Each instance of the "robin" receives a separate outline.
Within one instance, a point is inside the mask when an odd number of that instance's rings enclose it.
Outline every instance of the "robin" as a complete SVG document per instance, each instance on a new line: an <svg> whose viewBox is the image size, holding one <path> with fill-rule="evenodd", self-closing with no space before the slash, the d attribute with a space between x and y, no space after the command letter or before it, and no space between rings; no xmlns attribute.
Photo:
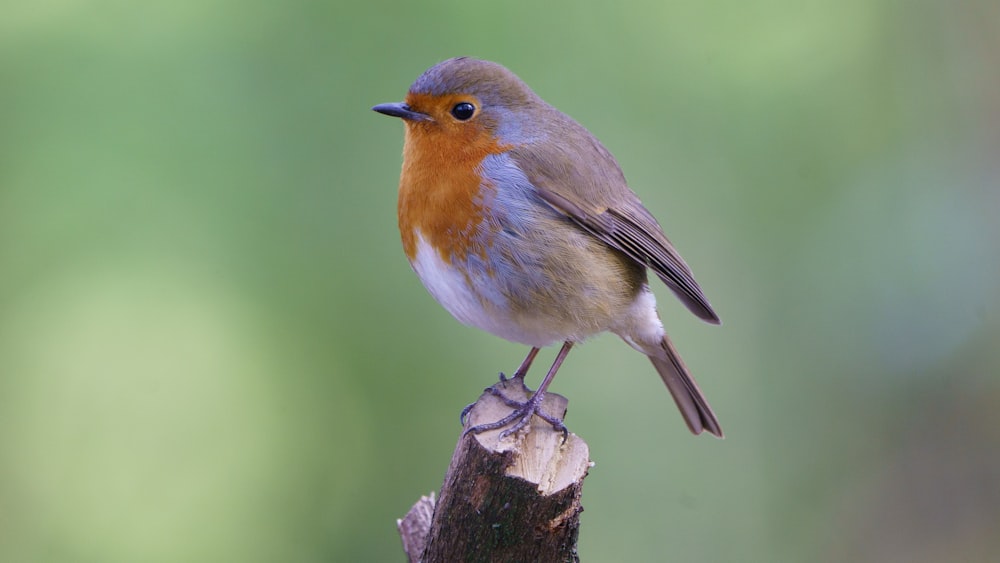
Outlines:
<svg viewBox="0 0 1000 563"><path fill-rule="evenodd" d="M513 376L523 380L540 347L563 343L552 366L529 400L514 405L514 413L501 420L471 428L472 433L506 426L505 435L519 431L536 414L565 433L561 420L540 410L541 400L573 344L608 330L648 357L673 397L691 432L723 436L720 424L664 330L646 275L650 268L696 316L714 325L720 322L691 271L634 192L611 153L581 125L540 98L512 72L497 63L462 57L447 60L428 69L412 84L404 102L376 105L372 110L404 120L405 135L397 214L404 251L413 269L432 296L459 321L532 348Z"/></svg>

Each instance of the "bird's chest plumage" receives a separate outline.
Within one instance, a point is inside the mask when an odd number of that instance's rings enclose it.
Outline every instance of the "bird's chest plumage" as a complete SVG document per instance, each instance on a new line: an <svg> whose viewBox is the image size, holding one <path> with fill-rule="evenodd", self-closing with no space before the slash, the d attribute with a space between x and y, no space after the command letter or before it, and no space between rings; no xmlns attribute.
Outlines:
<svg viewBox="0 0 1000 563"><path fill-rule="evenodd" d="M429 163L424 156L405 152L399 199L399 224L405 252L415 272L435 299L458 320L515 342L541 346L564 340L580 340L608 328L614 321L617 313L632 297L630 283L621 284L622 270L606 248L543 203L524 174L505 152L488 153L468 166L453 162Z"/></svg>
<svg viewBox="0 0 1000 563"><path fill-rule="evenodd" d="M466 150L427 143L426 139L415 138L408 130L400 187L398 209L399 226L404 250L414 270L432 296L461 322L508 337L510 331L496 325L504 324L505 310L509 308L496 287L497 273L491 264L490 253L495 241L497 224L493 219L496 188L482 177L481 166L484 158L500 151L495 144L471 154ZM420 150L419 144L434 146L437 150Z"/></svg>

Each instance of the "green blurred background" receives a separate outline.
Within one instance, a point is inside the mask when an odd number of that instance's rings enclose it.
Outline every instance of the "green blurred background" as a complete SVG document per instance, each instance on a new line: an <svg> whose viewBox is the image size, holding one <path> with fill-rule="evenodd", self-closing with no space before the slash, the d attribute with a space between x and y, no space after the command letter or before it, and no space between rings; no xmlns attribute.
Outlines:
<svg viewBox="0 0 1000 563"><path fill-rule="evenodd" d="M595 465L586 483L580 545L583 561L1000 561L1000 151L1000 4L992 0L688 2L359 2L13 0L0 16L0 560L15 562L403 561L394 523L420 495L439 487L459 430L458 412L502 371L513 371L527 350L458 324L428 296L403 259L394 217L403 125L368 110L375 103L400 100L417 74L446 57L468 54L503 62L552 103L582 122L616 154L632 184L692 266L726 324L702 325L657 284L666 324L722 420L728 439L691 438L647 360L613 337L600 337L574 351L552 389L571 398L568 426L589 442Z"/></svg>

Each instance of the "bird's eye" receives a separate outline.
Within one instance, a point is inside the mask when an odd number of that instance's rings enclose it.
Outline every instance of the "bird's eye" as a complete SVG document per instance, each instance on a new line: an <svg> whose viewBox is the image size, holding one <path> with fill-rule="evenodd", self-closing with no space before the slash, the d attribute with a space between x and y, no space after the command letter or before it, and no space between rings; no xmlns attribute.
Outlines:
<svg viewBox="0 0 1000 563"><path fill-rule="evenodd" d="M475 111L475 107L472 103L464 102L460 102L453 107L451 111L452 116L461 121L465 121L471 118Z"/></svg>

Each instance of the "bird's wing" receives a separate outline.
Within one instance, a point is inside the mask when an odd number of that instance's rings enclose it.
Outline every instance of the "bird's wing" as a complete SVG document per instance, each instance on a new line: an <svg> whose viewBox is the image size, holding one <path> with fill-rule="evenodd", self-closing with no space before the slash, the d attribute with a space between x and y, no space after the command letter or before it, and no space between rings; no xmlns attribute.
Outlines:
<svg viewBox="0 0 1000 563"><path fill-rule="evenodd" d="M536 144L512 149L509 153L536 189L540 198L556 211L570 218L581 227L600 240L654 271L658 276L697 317L717 325L720 321L694 277L690 269L664 234L656 219L644 208L639 199L628 187L617 163L608 151L588 133L585 137L576 137L576 142Z"/></svg>

